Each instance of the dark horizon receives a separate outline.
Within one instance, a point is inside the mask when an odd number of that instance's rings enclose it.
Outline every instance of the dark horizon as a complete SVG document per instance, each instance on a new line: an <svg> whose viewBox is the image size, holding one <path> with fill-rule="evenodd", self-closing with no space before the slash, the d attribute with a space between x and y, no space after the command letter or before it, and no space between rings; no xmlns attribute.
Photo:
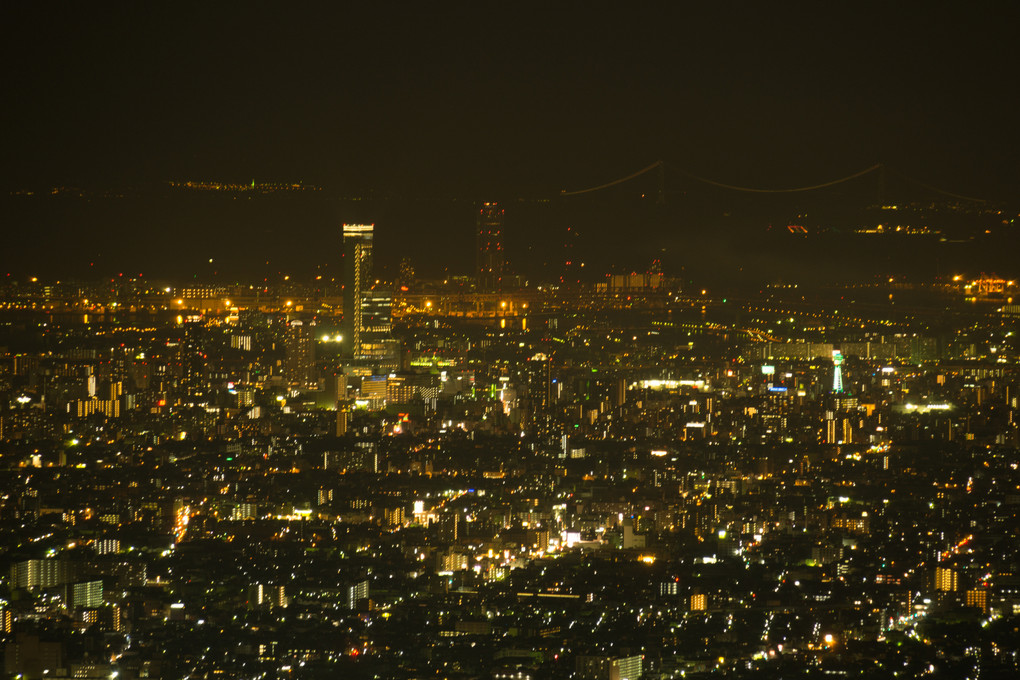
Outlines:
<svg viewBox="0 0 1020 680"><path fill-rule="evenodd" d="M567 226L576 231L576 258L587 263L581 278L592 282L612 272L645 270L658 258L665 273L705 285L736 284L755 286L774 279L820 284L895 274L925 281L950 274L992 272L1015 277L1016 218L1000 215L998 206L938 199L936 193L915 194L919 210L882 211L873 187L860 183L844 191L826 190L797 195L738 195L710 188L699 193L667 190L665 205L658 204L655 178L640 178L603 192L544 201L501 200L506 209L504 236L511 271L536 282L554 282L561 272L562 248ZM468 200L387 197L341 198L326 192L282 192L260 195L232 192L174 190L110 196L9 196L0 201L11 229L8 252L19 256L5 260L2 274L17 278L92 279L124 275L173 280L271 282L287 274L297 281L310 281L319 275L340 279L340 227L343 222L377 224L376 256L380 277L394 278L400 259L410 256L419 276L473 275L475 202ZM933 229L929 235L865 235L853 231L889 219ZM789 233L792 224L805 226L807 236Z"/></svg>

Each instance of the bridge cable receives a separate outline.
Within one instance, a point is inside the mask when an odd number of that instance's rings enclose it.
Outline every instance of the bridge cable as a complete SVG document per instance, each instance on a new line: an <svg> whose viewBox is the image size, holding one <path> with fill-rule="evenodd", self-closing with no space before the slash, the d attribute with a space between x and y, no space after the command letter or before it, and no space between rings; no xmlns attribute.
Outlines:
<svg viewBox="0 0 1020 680"><path fill-rule="evenodd" d="M988 200L963 195L943 190L925 183L921 181L894 170L893 173L907 181L934 192L959 199L976 203L985 204L989 202Z"/></svg>
<svg viewBox="0 0 1020 680"><path fill-rule="evenodd" d="M883 164L880 163L845 177L820 184L810 186L794 188L774 189L765 189L744 187L726 184L698 176L680 169L679 172L692 179L715 186L731 190L755 193L790 193L810 191L827 187L842 183L865 175L883 167Z"/></svg>
<svg viewBox="0 0 1020 680"><path fill-rule="evenodd" d="M663 161L660 160L630 175L607 183L586 189L571 191L561 190L560 196L568 196L582 194L600 190L628 181L646 173L647 172L663 165Z"/></svg>
<svg viewBox="0 0 1020 680"><path fill-rule="evenodd" d="M794 193L811 191L837 185L860 177L886 167L881 162L847 176L820 184L802 187L774 189L766 189L740 186L728 184L699 176L679 168L676 169L685 176L700 182L730 190L754 193ZM562 190L559 196L573 196L597 191L623 183L636 178L656 168L664 167L665 163L660 160L640 170L624 177L599 185L585 189L570 191ZM906 180L931 191L962 200L985 204L987 200L955 193L938 188L894 170L895 174Z"/></svg>

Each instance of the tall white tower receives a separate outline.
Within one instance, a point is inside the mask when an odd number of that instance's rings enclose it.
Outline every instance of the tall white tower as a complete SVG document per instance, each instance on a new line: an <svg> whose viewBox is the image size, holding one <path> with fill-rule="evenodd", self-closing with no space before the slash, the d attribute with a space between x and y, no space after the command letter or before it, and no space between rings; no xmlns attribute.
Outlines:
<svg viewBox="0 0 1020 680"><path fill-rule="evenodd" d="M839 394L843 392L842 369L841 369L844 359L840 350L834 350L833 353L834 373L833 378L833 392Z"/></svg>

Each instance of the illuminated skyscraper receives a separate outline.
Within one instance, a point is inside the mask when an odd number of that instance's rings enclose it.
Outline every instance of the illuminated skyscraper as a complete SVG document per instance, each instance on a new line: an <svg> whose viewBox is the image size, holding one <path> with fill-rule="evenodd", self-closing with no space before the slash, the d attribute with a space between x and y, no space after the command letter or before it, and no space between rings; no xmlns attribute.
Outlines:
<svg viewBox="0 0 1020 680"><path fill-rule="evenodd" d="M370 287L372 271L372 256L374 225L365 225L343 224L344 281L343 297L344 311L342 329L343 341L342 348L344 355L349 358L358 357L361 353L361 338L363 326L362 317L362 293Z"/></svg>
<svg viewBox="0 0 1020 680"><path fill-rule="evenodd" d="M478 288L482 290L495 291L501 290L505 264L505 257L502 241L502 232L504 213L504 209L494 202L481 204L477 218L476 243L477 251L476 271Z"/></svg>
<svg viewBox="0 0 1020 680"><path fill-rule="evenodd" d="M833 382L833 392L839 394L843 392L842 370L841 367L843 363L843 356L839 350L834 350L833 353L834 373Z"/></svg>
<svg viewBox="0 0 1020 680"><path fill-rule="evenodd" d="M399 341L393 338L391 331L392 293L389 288L374 286L366 286L361 292L361 306L359 344L354 358L368 361L377 366L391 370L396 370L399 356Z"/></svg>

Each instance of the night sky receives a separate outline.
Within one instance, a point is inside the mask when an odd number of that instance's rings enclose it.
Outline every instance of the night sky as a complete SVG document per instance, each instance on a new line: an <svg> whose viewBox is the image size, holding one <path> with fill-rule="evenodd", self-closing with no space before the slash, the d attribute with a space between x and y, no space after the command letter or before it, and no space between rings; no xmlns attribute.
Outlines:
<svg viewBox="0 0 1020 680"><path fill-rule="evenodd" d="M4 3L6 180L8 184L254 177L379 188L538 193L624 174L662 157L719 179L775 186L845 174L880 161L958 189L1006 197L1016 192L1020 59L1016 58L1016 3L677 3L628 8L595 3L497 3L371 3L373 10L350 2L292 8L290 3L124 3L116 10L99 3Z"/></svg>
<svg viewBox="0 0 1020 680"><path fill-rule="evenodd" d="M304 181L347 195L370 191L476 199L540 198L618 178L659 159L695 174L749 187L784 187L814 184L880 163L951 191L1003 201L1020 198L1018 111L1020 68L1016 44L1017 4L1001 3L576 3L334 3L293 7L288 3L4 3L4 190L70 185L105 189L177 180Z"/></svg>

